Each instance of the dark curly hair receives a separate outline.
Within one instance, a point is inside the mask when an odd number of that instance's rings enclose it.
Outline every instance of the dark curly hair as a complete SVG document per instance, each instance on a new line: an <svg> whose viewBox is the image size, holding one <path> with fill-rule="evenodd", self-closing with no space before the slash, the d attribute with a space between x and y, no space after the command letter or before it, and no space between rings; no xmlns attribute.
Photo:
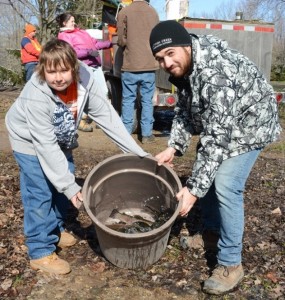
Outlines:
<svg viewBox="0 0 285 300"><path fill-rule="evenodd" d="M64 27L65 26L64 23L68 22L68 20L72 17L76 17L72 14L67 12L65 13L63 13L57 16L56 19L57 22L60 27Z"/></svg>

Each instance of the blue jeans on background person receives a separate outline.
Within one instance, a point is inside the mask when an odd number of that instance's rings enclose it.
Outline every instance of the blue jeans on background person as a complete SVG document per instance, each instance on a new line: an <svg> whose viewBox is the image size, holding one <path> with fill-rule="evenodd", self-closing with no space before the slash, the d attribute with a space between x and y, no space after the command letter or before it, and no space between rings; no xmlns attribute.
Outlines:
<svg viewBox="0 0 285 300"><path fill-rule="evenodd" d="M140 87L141 103L141 116L140 120L141 130L141 135L144 137L148 137L152 135L153 125L154 120L153 115L153 105L152 101L155 89L155 71L148 72L122 72L121 76L122 84L122 110L121 117L124 124L128 132L132 134L133 125L134 121L134 111L137 94L138 87Z"/></svg>
<svg viewBox="0 0 285 300"><path fill-rule="evenodd" d="M37 66L38 62L29 62L31 63L27 63L24 65L25 71L25 78L26 82L31 78L34 72L35 67Z"/></svg>
<svg viewBox="0 0 285 300"><path fill-rule="evenodd" d="M24 209L24 232L26 239L26 244L28 248L28 252L30 259L38 259L52 254L56 249L55 243L57 243L59 239L59 233L64 230L64 222L70 202L63 193L58 193L51 183L44 174L38 159L37 156L24 154L14 151L14 156L20 168L20 184L21 196ZM69 170L74 173L75 169L72 156L68 157Z"/></svg>
<svg viewBox="0 0 285 300"><path fill-rule="evenodd" d="M200 201L204 227L204 229L216 231L221 235L218 242L218 252L217 257L219 265L232 266L241 264L242 243L244 228L244 208L243 193L246 181L255 162L261 151L262 150L258 149L228 159L222 162L217 172L214 182L205 197L201 198Z"/></svg>

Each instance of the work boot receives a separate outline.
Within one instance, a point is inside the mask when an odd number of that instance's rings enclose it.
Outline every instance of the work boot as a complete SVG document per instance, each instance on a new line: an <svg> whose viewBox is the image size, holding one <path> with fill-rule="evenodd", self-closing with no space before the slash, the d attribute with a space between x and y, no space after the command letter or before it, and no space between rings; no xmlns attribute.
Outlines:
<svg viewBox="0 0 285 300"><path fill-rule="evenodd" d="M155 141L155 139L154 135L150 135L152 136L143 136L142 139L142 144L147 144L154 143Z"/></svg>
<svg viewBox="0 0 285 300"><path fill-rule="evenodd" d="M231 290L241 281L244 275L244 273L242 265L240 264L241 265L233 266L228 266L218 265L214 270L211 277L209 278L204 282L203 291L209 294L218 295L222 294Z"/></svg>
<svg viewBox="0 0 285 300"><path fill-rule="evenodd" d="M180 239L180 244L183 249L191 248L194 249L215 250L216 252L217 248L217 244L219 239L219 235L217 232L210 230L206 230L201 233L198 233L192 236L182 236Z"/></svg>
<svg viewBox="0 0 285 300"><path fill-rule="evenodd" d="M61 275L69 273L71 270L69 264L64 260L59 258L56 253L53 253L49 255L39 259L30 260L30 265L32 269L37 270L41 270L50 273L57 274L61 274Z"/></svg>
<svg viewBox="0 0 285 300"><path fill-rule="evenodd" d="M69 247L75 245L77 241L75 237L71 234L65 231L62 231L59 236L59 240L57 244L58 247L62 248Z"/></svg>
<svg viewBox="0 0 285 300"><path fill-rule="evenodd" d="M93 127L90 124L87 119L82 119L79 124L78 129L79 130L85 132L91 132L93 131Z"/></svg>

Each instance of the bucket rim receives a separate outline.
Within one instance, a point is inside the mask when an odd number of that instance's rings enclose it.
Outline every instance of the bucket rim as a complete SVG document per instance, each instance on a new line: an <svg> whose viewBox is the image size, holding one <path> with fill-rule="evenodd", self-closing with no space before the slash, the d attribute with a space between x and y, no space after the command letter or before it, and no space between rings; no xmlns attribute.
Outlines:
<svg viewBox="0 0 285 300"><path fill-rule="evenodd" d="M92 212L87 202L88 190L86 182L88 182L93 173L103 165L110 161L123 157L137 157L143 159L149 159L156 162L158 161L152 156L148 155L144 157L140 157L134 154L130 153L124 153L122 154L117 154L110 157L104 160L99 163L91 170L86 178L82 189L83 201L84 207L88 215L95 224L97 226L106 232L110 235L122 238L123 239L133 239L131 240L139 239L143 239L165 231L171 230L171 227L175 221L178 216L182 206L182 201L177 201L176 209L170 218L164 223L159 227L150 231L142 233L123 233L112 229L108 227L97 218ZM182 188L182 185L178 175L174 172L172 168L165 164L161 165L161 166L167 169L175 179L178 185L179 192ZM171 196L175 199L175 194Z"/></svg>

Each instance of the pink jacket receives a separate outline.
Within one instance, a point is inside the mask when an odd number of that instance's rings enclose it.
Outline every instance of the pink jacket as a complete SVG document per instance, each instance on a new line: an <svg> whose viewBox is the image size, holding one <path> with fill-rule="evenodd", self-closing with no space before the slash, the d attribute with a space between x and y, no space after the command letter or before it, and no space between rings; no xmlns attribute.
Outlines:
<svg viewBox="0 0 285 300"><path fill-rule="evenodd" d="M95 67L101 66L101 59L99 54L97 57L89 56L89 52L93 50L107 49L113 46L110 41L99 41L91 37L85 30L77 29L61 28L58 35L58 39L63 40L69 43L73 47L77 54L78 59L90 66Z"/></svg>

